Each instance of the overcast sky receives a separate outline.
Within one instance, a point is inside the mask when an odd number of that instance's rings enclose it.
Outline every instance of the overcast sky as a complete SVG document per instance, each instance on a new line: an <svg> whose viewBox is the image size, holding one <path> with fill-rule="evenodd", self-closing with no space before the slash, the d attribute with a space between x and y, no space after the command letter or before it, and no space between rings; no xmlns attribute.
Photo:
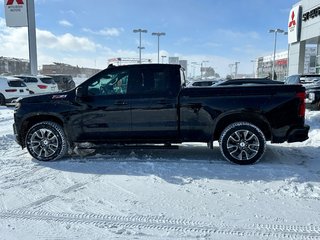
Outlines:
<svg viewBox="0 0 320 240"><path fill-rule="evenodd" d="M160 36L160 45L161 55L170 56L178 56L191 62L210 61L204 65L214 67L218 73L224 76L230 72L229 64L240 61L238 73L252 73L253 66L251 60L264 55L272 54L274 45L273 34L268 33L269 29L279 28L287 30L288 16L291 8L297 1L291 0L149 0L35 0L38 53L38 59L39 65L55 62L60 62L87 67L106 68L108 58L121 57L138 57L139 35L132 30L138 28L147 29L148 33L142 34L143 58L151 58L155 63L157 59L157 37L151 35L152 32L165 32L166 36ZM0 56L28 58L27 37L26 28L9 28L5 27L4 10L4 0L0 0L2 8L0 12ZM287 49L287 36L278 35L277 42L277 50L282 51Z"/></svg>

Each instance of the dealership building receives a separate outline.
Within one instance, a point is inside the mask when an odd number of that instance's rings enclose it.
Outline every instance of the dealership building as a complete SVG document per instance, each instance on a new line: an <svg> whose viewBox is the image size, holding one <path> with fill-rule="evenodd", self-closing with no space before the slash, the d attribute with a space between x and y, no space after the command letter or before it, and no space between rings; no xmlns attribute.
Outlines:
<svg viewBox="0 0 320 240"><path fill-rule="evenodd" d="M274 68L275 74L275 80L283 80L287 77L288 73L288 51L283 51L275 54ZM317 49L316 45L307 45L305 49L304 63L303 74L316 74L316 67ZM261 78L267 77L271 77L272 70L273 64L273 54L271 55L265 56L257 58L255 64L256 68L256 72L255 76ZM296 74L298 72L290 74Z"/></svg>
<svg viewBox="0 0 320 240"><path fill-rule="evenodd" d="M293 6L291 10L289 15L288 28L288 44L289 42L288 51L288 75L308 73L306 70L306 65L308 65L305 57L308 46L313 45L316 49L314 63L314 69L313 71L320 74L320 0L302 0Z"/></svg>

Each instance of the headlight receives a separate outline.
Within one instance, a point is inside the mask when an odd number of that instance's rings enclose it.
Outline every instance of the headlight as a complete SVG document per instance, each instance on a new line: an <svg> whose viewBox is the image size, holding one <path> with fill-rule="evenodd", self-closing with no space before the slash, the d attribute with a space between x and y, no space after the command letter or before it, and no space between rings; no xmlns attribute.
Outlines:
<svg viewBox="0 0 320 240"><path fill-rule="evenodd" d="M15 103L15 110L19 109L21 105L20 100L23 98L19 97L21 98L16 99L14 103Z"/></svg>
<svg viewBox="0 0 320 240"><path fill-rule="evenodd" d="M15 110L19 109L21 105L20 101L19 103L18 101L15 105Z"/></svg>

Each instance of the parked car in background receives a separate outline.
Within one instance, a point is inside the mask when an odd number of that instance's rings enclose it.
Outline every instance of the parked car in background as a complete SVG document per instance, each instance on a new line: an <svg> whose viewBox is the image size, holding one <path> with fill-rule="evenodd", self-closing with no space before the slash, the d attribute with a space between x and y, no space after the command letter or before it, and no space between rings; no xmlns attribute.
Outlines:
<svg viewBox="0 0 320 240"><path fill-rule="evenodd" d="M64 91L73 89L75 87L75 83L71 75L61 74L50 74L46 76L48 76L52 77L52 78L57 85L58 85L58 89L61 91Z"/></svg>
<svg viewBox="0 0 320 240"><path fill-rule="evenodd" d="M30 93L25 83L20 79L15 77L5 76L0 76L0 105L4 105L11 102L20 97L24 97L30 95Z"/></svg>
<svg viewBox="0 0 320 240"><path fill-rule="evenodd" d="M282 81L272 80L268 78L247 78L245 79L234 79L222 81L218 82L215 86L244 86L259 85L272 84L279 85L284 84Z"/></svg>
<svg viewBox="0 0 320 240"><path fill-rule="evenodd" d="M290 76L285 80L285 84L299 84L303 85L306 89L306 106L308 109L315 110L320 110L320 74L306 74L304 75L294 75Z"/></svg>
<svg viewBox="0 0 320 240"><path fill-rule="evenodd" d="M18 75L14 77L17 77L23 80L26 84L28 88L31 92L36 94L47 93L57 92L58 91L58 87L57 85L51 77L42 75L33 76L31 75Z"/></svg>

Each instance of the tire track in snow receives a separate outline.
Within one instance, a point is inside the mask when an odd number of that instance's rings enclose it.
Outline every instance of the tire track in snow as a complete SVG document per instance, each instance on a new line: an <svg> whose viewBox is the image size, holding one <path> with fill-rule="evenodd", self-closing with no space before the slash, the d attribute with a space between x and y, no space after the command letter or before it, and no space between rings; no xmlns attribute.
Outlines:
<svg viewBox="0 0 320 240"><path fill-rule="evenodd" d="M12 167L10 171L2 174L0 179L2 183L1 189L8 189L15 186L20 185L21 185L25 182L29 182L30 184L30 180L29 177L32 177L37 176L35 177L40 178L43 176L34 174L41 170L46 169L43 167L33 167L30 169L25 169L26 166L21 166L17 167ZM37 179L32 180L37 182Z"/></svg>
<svg viewBox="0 0 320 240"><path fill-rule="evenodd" d="M52 201L55 199L61 197L58 195L49 195L45 197L44 197L29 204L18 209L16 210L21 210L25 209L34 208L38 207ZM87 185L88 182L83 182L85 183L78 183L71 186L65 189L60 191L60 192L65 194L69 193L73 191L75 191L82 188L83 186Z"/></svg>
<svg viewBox="0 0 320 240"><path fill-rule="evenodd" d="M283 225L271 224L258 224L243 226L218 226L198 221L193 221L185 219L176 219L159 216L142 216L138 215L134 216L119 216L113 215L91 214L52 213L44 211L33 211L17 209L18 210L6 211L0 212L0 218L5 219L25 220L44 221L48 221L61 223L94 225L94 226L102 228L133 228L149 230L164 231L171 231L179 233L192 234L205 234L206 236L215 235L228 235L247 236L264 237L268 239L320 239L320 226Z"/></svg>

